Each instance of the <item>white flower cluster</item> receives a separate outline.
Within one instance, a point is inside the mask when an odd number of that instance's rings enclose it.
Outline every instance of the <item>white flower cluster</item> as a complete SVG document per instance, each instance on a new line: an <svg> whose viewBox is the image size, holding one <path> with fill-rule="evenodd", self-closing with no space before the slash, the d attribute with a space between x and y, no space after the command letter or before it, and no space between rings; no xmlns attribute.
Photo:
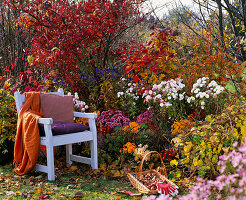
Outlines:
<svg viewBox="0 0 246 200"><path fill-rule="evenodd" d="M76 92L73 99L73 103L76 109L77 108L81 109L81 111L84 111L88 109L89 107L84 101L80 101L79 98L78 93ZM67 94L71 96L71 93L70 92Z"/></svg>
<svg viewBox="0 0 246 200"><path fill-rule="evenodd" d="M204 109L205 103L204 99L208 99L211 97L216 98L224 89L225 88L219 85L213 80L210 83L208 77L202 77L204 78L199 78L195 84L193 84L193 87L191 91L194 95L195 96L188 97L187 100L188 103L192 103L191 102L196 100L197 98L198 100L200 99L201 108Z"/></svg>
<svg viewBox="0 0 246 200"><path fill-rule="evenodd" d="M137 87L135 83L128 83L128 87L125 92L119 92L117 93L117 97L120 98L121 96L125 96L125 95L130 97L133 98L134 101L136 101L140 98L139 97L136 91L137 89ZM136 103L137 102L133 102L134 106Z"/></svg>
<svg viewBox="0 0 246 200"><path fill-rule="evenodd" d="M183 101L181 100L185 99L185 93L182 89L186 86L182 83L182 79L177 78L176 80L172 79L168 81L163 81L159 84L154 84L151 90L146 90L143 95L143 98L145 98L145 101L147 102L151 101L160 103L160 107L168 107L173 105L170 103L172 100L176 100Z"/></svg>

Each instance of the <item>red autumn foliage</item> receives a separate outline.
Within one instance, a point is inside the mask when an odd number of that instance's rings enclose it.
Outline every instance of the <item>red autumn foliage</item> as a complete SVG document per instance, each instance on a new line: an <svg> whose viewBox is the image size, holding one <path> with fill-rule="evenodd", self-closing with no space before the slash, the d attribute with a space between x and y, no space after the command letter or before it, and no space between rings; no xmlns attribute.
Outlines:
<svg viewBox="0 0 246 200"><path fill-rule="evenodd" d="M126 63L124 67L125 73L132 77L134 82L138 82L140 78L145 79L152 74L157 74L161 73L169 76L168 78L172 77L168 63L172 58L176 54L175 49L171 48L170 43L173 39L178 33L169 28L166 28L157 32L150 33L151 39L145 45L141 44L132 44L125 53L123 57L124 62ZM175 74L173 71L172 73L174 76Z"/></svg>
<svg viewBox="0 0 246 200"><path fill-rule="evenodd" d="M139 21L138 16L139 12L136 4L136 0L118 0L112 1L98 0L78 1L78 2L66 0L56 1L50 1L34 0L28 2L27 5L23 5L20 9L22 13L21 17L18 19L17 24L24 29L33 30L35 35L32 39L32 44L30 54L33 57L31 65L48 71L51 69L57 69L57 73L69 83L75 85L79 79L82 70L87 70L93 73L97 68L102 69L106 68L109 60L119 55L120 49L116 47L113 50L112 46L121 34L128 29L130 21Z"/></svg>

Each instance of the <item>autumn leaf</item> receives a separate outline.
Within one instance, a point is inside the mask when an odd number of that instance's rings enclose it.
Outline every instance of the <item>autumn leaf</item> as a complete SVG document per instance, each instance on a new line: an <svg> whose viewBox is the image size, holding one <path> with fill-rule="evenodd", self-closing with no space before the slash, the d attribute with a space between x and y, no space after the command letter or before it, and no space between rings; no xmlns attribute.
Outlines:
<svg viewBox="0 0 246 200"><path fill-rule="evenodd" d="M177 166L178 165L178 161L175 159L171 161L170 164L173 165Z"/></svg>
<svg viewBox="0 0 246 200"><path fill-rule="evenodd" d="M120 171L118 169L113 175L113 177L120 177L121 175Z"/></svg>
<svg viewBox="0 0 246 200"><path fill-rule="evenodd" d="M70 169L72 171L74 171L78 169L77 166L71 166Z"/></svg>

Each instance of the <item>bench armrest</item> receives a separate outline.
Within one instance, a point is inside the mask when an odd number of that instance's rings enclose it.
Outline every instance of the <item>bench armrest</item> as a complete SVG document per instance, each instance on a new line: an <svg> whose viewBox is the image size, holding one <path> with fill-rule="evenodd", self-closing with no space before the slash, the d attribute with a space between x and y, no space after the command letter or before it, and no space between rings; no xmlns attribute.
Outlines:
<svg viewBox="0 0 246 200"><path fill-rule="evenodd" d="M74 117L79 117L91 119L96 119L97 118L97 114L95 113L86 113L78 112L74 111Z"/></svg>
<svg viewBox="0 0 246 200"><path fill-rule="evenodd" d="M38 123L42 124L46 125L44 124L50 125L48 124L53 124L53 119L51 118L39 118Z"/></svg>

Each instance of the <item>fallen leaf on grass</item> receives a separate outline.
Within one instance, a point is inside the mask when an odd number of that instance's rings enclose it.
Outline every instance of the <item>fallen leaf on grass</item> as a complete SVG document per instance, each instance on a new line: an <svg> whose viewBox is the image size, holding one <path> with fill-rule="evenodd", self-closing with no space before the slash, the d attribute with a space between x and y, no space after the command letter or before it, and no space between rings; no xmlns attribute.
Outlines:
<svg viewBox="0 0 246 200"><path fill-rule="evenodd" d="M49 197L49 195L43 195L39 196L39 199L48 199Z"/></svg>
<svg viewBox="0 0 246 200"><path fill-rule="evenodd" d="M0 191L0 195L5 194L5 192L4 191Z"/></svg>
<svg viewBox="0 0 246 200"><path fill-rule="evenodd" d="M118 169L113 175L113 177L120 177L121 175L120 171Z"/></svg>
<svg viewBox="0 0 246 200"><path fill-rule="evenodd" d="M96 187L99 187L99 185L100 184L96 183L91 184Z"/></svg>
<svg viewBox="0 0 246 200"><path fill-rule="evenodd" d="M99 168L104 171L106 171L106 163L102 163L102 165L101 163Z"/></svg>
<svg viewBox="0 0 246 200"><path fill-rule="evenodd" d="M40 188L36 190L36 191L34 192L39 194L43 192L42 189L41 190Z"/></svg>
<svg viewBox="0 0 246 200"><path fill-rule="evenodd" d="M78 192L74 195L74 199L80 199L85 195L81 192Z"/></svg>
<svg viewBox="0 0 246 200"><path fill-rule="evenodd" d="M71 166L70 169L72 171L74 171L78 169L77 166Z"/></svg>

